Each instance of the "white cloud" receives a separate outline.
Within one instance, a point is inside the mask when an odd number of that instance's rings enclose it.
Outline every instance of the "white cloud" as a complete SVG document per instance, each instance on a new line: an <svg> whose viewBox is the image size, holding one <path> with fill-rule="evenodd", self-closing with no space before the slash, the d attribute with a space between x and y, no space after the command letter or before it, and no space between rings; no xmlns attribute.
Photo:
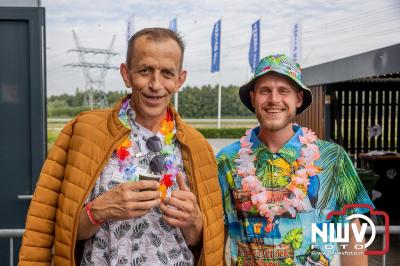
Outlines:
<svg viewBox="0 0 400 266"><path fill-rule="evenodd" d="M125 43L126 19L134 13L136 30L146 27L160 26L165 28L173 17L178 16L178 29L182 34L187 46L184 65L188 72L187 84L193 85L216 84L219 80L219 75L209 73L211 53L210 48L210 37L213 24L222 16L222 40L221 79L223 84L242 84L249 78L247 58L251 24L261 17L261 55L280 52L288 53L290 25L294 21L301 18L303 22L303 66L313 65L387 46L400 42L400 3L396 0L369 1L349 0L324 1L320 0L276 1L255 0L245 1L214 1L210 0L196 1L133 1L129 0L109 1L42 1L46 9L47 45L48 95L72 92L78 87L83 89L85 85L82 72L78 69L62 67L64 64L78 62L78 55L65 52L69 49L75 48L71 31L75 28L83 46L97 48L107 48L113 35L117 34L114 50L121 54L112 59L111 64L117 65L124 60L126 47ZM106 88L110 90L124 89L118 71L110 70L107 76ZM101 57L92 59L102 61Z"/></svg>

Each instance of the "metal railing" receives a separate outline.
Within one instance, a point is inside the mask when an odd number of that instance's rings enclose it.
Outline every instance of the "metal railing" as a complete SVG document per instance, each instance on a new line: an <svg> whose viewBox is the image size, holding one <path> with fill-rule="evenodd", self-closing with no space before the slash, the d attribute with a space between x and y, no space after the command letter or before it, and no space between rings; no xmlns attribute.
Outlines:
<svg viewBox="0 0 400 266"><path fill-rule="evenodd" d="M14 266L14 238L17 238L22 237L23 233L24 233L25 229L0 229L0 238L9 238L10 251L9 256L10 254L10 266ZM385 226L375 226L376 230L376 234L383 234L382 249L386 248L384 247L386 240L385 242L386 237L385 232ZM400 234L400 225L395 225L397 226L389 226L390 235L399 234ZM382 258L382 266L386 266L386 254L384 254ZM371 229L369 226L367 229L367 234L371 234Z"/></svg>
<svg viewBox="0 0 400 266"><path fill-rule="evenodd" d="M376 232L376 234L382 234L383 236L382 245L382 249L383 251L385 247L386 237L385 230L385 226L375 226ZM394 226L393 224L393 226L389 226L389 234L391 235L400 234L400 226L398 225ZM382 257L382 266L386 266L386 255L385 253ZM369 226L367 229L367 233L370 234L371 234L371 229Z"/></svg>
<svg viewBox="0 0 400 266"><path fill-rule="evenodd" d="M9 238L9 248L10 254L9 252L10 258L10 266L14 266L14 238L18 238L22 237L23 233L24 233L25 229L0 229L0 238Z"/></svg>

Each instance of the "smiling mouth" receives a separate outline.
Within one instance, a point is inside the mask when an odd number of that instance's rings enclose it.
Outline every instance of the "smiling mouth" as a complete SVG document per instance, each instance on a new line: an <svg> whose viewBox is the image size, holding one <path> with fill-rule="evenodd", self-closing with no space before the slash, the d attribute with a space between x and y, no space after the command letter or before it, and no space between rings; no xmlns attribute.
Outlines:
<svg viewBox="0 0 400 266"><path fill-rule="evenodd" d="M155 96L147 95L143 94L145 98L152 100L158 100L163 98L165 96Z"/></svg>
<svg viewBox="0 0 400 266"><path fill-rule="evenodd" d="M271 114L276 114L280 113L284 111L284 109L272 108L267 108L263 110L266 111L264 112Z"/></svg>

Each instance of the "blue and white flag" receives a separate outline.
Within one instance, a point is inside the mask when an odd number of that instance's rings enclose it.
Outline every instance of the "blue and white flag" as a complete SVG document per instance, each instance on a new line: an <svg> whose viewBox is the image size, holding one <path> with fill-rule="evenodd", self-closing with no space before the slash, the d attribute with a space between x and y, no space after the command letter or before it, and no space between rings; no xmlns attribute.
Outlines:
<svg viewBox="0 0 400 266"><path fill-rule="evenodd" d="M127 30L126 35L127 43L128 43L130 38L134 33L134 18L135 17L131 16L127 19Z"/></svg>
<svg viewBox="0 0 400 266"><path fill-rule="evenodd" d="M176 33L177 33L177 19L176 17L169 22L169 26L168 28Z"/></svg>
<svg viewBox="0 0 400 266"><path fill-rule="evenodd" d="M214 25L211 38L212 57L211 68L211 73L218 72L220 71L220 57L221 37L221 20L218 20Z"/></svg>
<svg viewBox="0 0 400 266"><path fill-rule="evenodd" d="M293 24L291 31L290 46L290 50L292 59L296 62L300 64L301 59L302 45L302 28L301 19Z"/></svg>
<svg viewBox="0 0 400 266"><path fill-rule="evenodd" d="M251 69L251 73L254 73L258 63L260 59L260 20L257 20L256 22L252 24L252 33L250 43L248 59Z"/></svg>

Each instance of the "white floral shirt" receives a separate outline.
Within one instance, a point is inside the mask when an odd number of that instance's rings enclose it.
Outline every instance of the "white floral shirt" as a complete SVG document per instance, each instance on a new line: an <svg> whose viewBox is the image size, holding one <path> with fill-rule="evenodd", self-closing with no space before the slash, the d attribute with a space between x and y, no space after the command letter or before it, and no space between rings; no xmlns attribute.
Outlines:
<svg viewBox="0 0 400 266"><path fill-rule="evenodd" d="M189 249L179 229L171 226L163 221L161 212L159 208L153 208L146 215L128 220L122 221L107 220L95 234L90 239L86 241L81 265L149 265L153 266L160 265L194 265L194 260L193 255ZM117 155L114 153L105 167L96 183L92 192L88 197L87 202L92 200L121 183L126 182L124 175L120 170L120 166ZM147 155L151 153L147 148L144 140L155 134L135 122L134 115L130 117L130 124L137 126L137 129L140 151L143 155ZM183 165L179 145L175 145L175 153L176 158L175 162L183 173ZM143 159L136 169L139 172L148 170L148 165L143 165ZM125 104L120 108L127 108L128 114L133 112L129 104ZM157 135L163 143L164 136L159 133ZM126 121L126 117L121 117L120 111L120 118ZM176 189L177 185L172 185Z"/></svg>

